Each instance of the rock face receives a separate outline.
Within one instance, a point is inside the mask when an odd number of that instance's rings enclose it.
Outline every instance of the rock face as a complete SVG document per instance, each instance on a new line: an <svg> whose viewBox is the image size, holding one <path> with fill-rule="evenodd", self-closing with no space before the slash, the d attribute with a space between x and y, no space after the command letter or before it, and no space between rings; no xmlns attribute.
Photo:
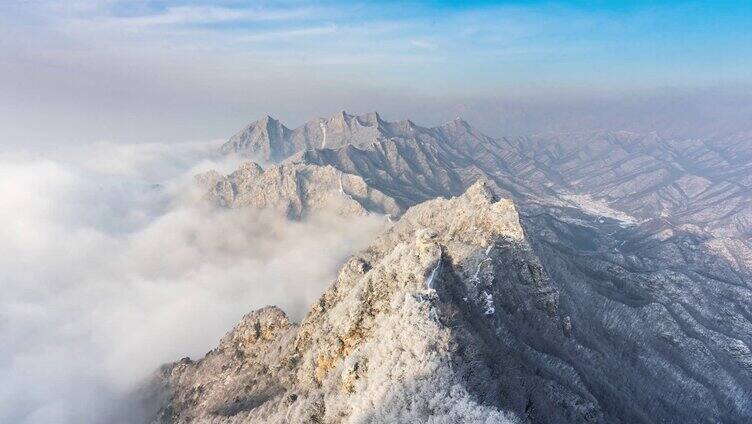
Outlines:
<svg viewBox="0 0 752 424"><path fill-rule="evenodd" d="M391 138L413 138L418 128L409 121L394 123L383 121L376 112L358 116L350 115L343 111L327 119L321 118L312 120L297 128L291 130L275 119L268 116L250 124L234 135L221 147L221 151L226 153L233 152L256 157L268 161L278 161L286 158L299 151L317 148L336 148L348 145L362 145Z"/></svg>
<svg viewBox="0 0 752 424"><path fill-rule="evenodd" d="M153 385L166 397L156 422L401 422L660 423L752 422L752 248L750 244L752 145L744 134L715 140L670 140L627 133L601 133L492 139L458 119L437 128L423 128L408 121L388 124L375 114L356 117L343 113L290 131L278 123L253 124L229 141L223 149L262 155L281 163L265 169L249 162L228 177L210 172L199 177L212 201L228 207L275 207L294 218L303 218L308 210L337 207L342 214L384 213L400 219L367 249L354 255L299 326L289 321L279 309L267 308L250 314L201 361L185 360L163 367Z"/></svg>
<svg viewBox="0 0 752 424"><path fill-rule="evenodd" d="M544 351L551 363L541 369L567 370L580 379L604 410L607 422L694 422L748 422L752 417L752 370L749 366L752 323L749 318L749 302L752 297L752 273L710 250L695 233L678 229L662 235L655 223L628 224L616 219L592 217L577 210L547 206L544 210L525 212L521 219L534 251L559 292L561 314L566 315L570 335L564 343L549 344Z"/></svg>
<svg viewBox="0 0 752 424"><path fill-rule="evenodd" d="M297 328L282 311L274 307L268 307L248 314L220 343L218 347L210 352L200 361L194 362L187 358L173 364L162 367L154 381L154 389L163 396L168 396L154 422L204 422L214 419L219 422L242 422L243 414L255 409L256 413L272 414L269 410L273 403L286 401L284 394L292 379L286 361L290 358Z"/></svg>
<svg viewBox="0 0 752 424"><path fill-rule="evenodd" d="M310 213L324 209L337 212L343 215L363 215L370 211L387 215L399 215L402 211L394 199L367 185L363 179L356 175L346 174L330 166L316 166L300 164L275 165L263 170L257 163L247 162L241 165L238 170L226 176L213 171L196 176L197 182L207 190L206 197L211 201L222 206L235 208L242 207L268 208L277 210L292 218L301 218Z"/></svg>
<svg viewBox="0 0 752 424"><path fill-rule="evenodd" d="M557 296L526 243L513 203L494 200L491 193L480 183L461 198L433 201L411 209L404 218L366 250L351 258L299 327L293 324L277 308L267 308L250 314L220 342L219 347L197 362L186 359L162 368L155 383L169 398L160 411L157 422L479 422L518 422L515 414L504 412L502 405L520 403L520 393L505 393L504 384L492 377L498 369L494 349L483 340L492 335L503 304L510 295L519 300L521 312L551 322L551 327L564 334L557 313ZM501 268L506 260L520 274L494 280L491 275L508 271ZM572 399L561 399L575 410L590 413L588 409L570 402L578 396L572 394ZM510 380L506 387L517 386Z"/></svg>

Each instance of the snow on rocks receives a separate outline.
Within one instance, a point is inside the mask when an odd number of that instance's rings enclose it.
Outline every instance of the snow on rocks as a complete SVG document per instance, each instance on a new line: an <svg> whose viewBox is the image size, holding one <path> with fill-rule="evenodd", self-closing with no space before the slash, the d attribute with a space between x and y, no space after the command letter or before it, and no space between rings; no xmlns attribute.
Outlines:
<svg viewBox="0 0 752 424"><path fill-rule="evenodd" d="M320 128L322 132L322 136L323 136L321 148L325 148L326 147L327 139L327 129L325 124L323 121L319 123Z"/></svg>
<svg viewBox="0 0 752 424"><path fill-rule="evenodd" d="M496 393L492 388L466 384L464 377L470 373L492 374L482 362L457 355L460 344L477 343L474 335L468 333L466 342L457 341L455 330L446 324L445 308L462 308L445 295L449 289L444 282L464 285L467 278L460 270L477 264L477 256L493 267L492 249L497 239L507 240L514 249L524 241L524 234L513 204L509 201L495 199L480 182L459 198L434 200L411 209L364 251L347 261L337 279L315 304L299 327L290 324L286 332L265 331L265 325L249 324L241 340L231 336L242 356L232 356L232 349L208 370L202 361L185 365L186 371L165 372L167 386L186 402L166 406L162 412L172 414L173 422L185 422L194 419L216 422L436 422L505 423L518 422L517 418L501 409L499 399L479 403L477 391ZM251 340L266 343L282 355L271 362L273 366L235 375L233 370L243 370L245 358L259 355ZM482 292L485 302L477 314L495 315L494 299L491 289ZM228 375L226 385L209 384L218 371Z"/></svg>

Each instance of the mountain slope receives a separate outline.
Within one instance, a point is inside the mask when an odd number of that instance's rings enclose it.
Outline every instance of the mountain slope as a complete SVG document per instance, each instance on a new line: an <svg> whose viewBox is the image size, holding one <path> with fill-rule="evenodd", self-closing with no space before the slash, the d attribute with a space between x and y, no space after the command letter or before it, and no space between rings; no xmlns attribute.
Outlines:
<svg viewBox="0 0 752 424"><path fill-rule="evenodd" d="M614 208L642 219L665 218L675 225L692 224L718 237L736 237L749 240L752 224L752 138L746 134L703 140L689 139L679 140L663 139L654 135L641 135L623 132L600 133L526 137L506 140L520 155L533 162L546 174L554 177L554 182L568 192L588 195L605 203Z"/></svg>
<svg viewBox="0 0 752 424"><path fill-rule="evenodd" d="M243 162L237 170L225 176L215 171L210 171L196 176L196 180L207 192L205 198L218 205L232 208L249 207L278 210L289 218L300 219L313 212L324 209L337 212L342 215L362 215L372 212L398 216L403 212L394 199L371 187L360 176L343 173L330 166L319 166L300 164L273 165L264 170L258 164L251 162Z"/></svg>
<svg viewBox="0 0 752 424"><path fill-rule="evenodd" d="M596 219L576 209L548 207L522 214L521 220L535 252L560 293L560 309L570 318L571 336L566 343L547 344L546 353L572 368L606 410L607 422L746 422L752 418L752 351L752 322L748 306L752 296L752 272L725 260L710 249L694 233L678 230L663 234L649 223L636 225L613 219Z"/></svg>
<svg viewBox="0 0 752 424"><path fill-rule="evenodd" d="M158 383L171 397L160 412L163 423L213 419L217 422L484 422L489 421L646 423L659 422L745 422L752 419L752 346L751 275L716 256L686 231L658 237L648 228L613 219L597 219L575 208L546 207L519 215L511 201L496 199L488 183L478 182L459 198L430 200L410 209L367 249L351 258L299 327L286 320L278 310L265 310L251 315L205 358L197 362L185 360L165 368Z"/></svg>
<svg viewBox="0 0 752 424"><path fill-rule="evenodd" d="M687 225L718 238L739 239L745 244L745 251L751 250L752 224L752 140L747 132L707 139L662 139L654 134L642 135L625 132L570 133L494 139L483 134L459 118L438 127L425 128L406 121L391 123L383 120L375 113L354 117L343 112L328 119L314 120L294 130L266 131L256 144L240 144L241 134L256 134L245 129L225 144L222 150L259 154L265 159L334 167L345 173L361 176L370 186L395 199L402 209L438 196L458 195L480 177L493 181L505 196L510 196L523 206L529 201L571 205L582 208L610 209L639 221L654 219L667 220L667 227ZM268 120L261 120L248 128L262 128ZM327 142L323 144L323 128L327 133ZM273 135L279 133L288 134L281 138Z"/></svg>
<svg viewBox="0 0 752 424"><path fill-rule="evenodd" d="M380 213L399 217L394 226L344 265L337 279L298 326L274 308L252 313L202 361L186 360L165 367L154 384L167 398L159 414L161 422L418 422L651 423L751 422L752 418L752 254L749 237L749 178L752 150L744 134L722 139L683 142L627 133L600 133L492 139L458 119L436 128L384 121L376 114L357 117L341 113L318 127L332 139L315 139L315 121L280 138L261 137L284 161L265 170L250 162L228 177L212 173L199 177L209 189L209 200L230 207L274 207L296 219L305 219L306 211L332 207L344 214Z"/></svg>
<svg viewBox="0 0 752 424"><path fill-rule="evenodd" d="M524 238L511 202L495 202L480 184L460 199L437 200L411 210L403 220L366 250L348 260L331 288L327 290L299 327L289 322L280 311L271 307L251 314L220 342L220 346L197 363L186 359L163 368L155 383L168 398L159 413L160 422L331 422L516 422L515 418L499 409L503 395L494 379L487 378L494 373L480 334L472 329L494 314L489 289L470 279L454 288L465 294L459 305L454 294L442 300L444 281L463 281L455 267L470 268L499 249L512 249L499 255L515 257L517 249L524 249ZM525 292L539 293L523 301L543 317L554 313L555 295L544 283L536 287L518 287ZM468 319L479 320L479 324L471 324ZM530 253L520 252L520 260Z"/></svg>
<svg viewBox="0 0 752 424"><path fill-rule="evenodd" d="M383 121L376 112L358 116L350 115L343 111L327 119L320 118L309 121L303 125L291 130L275 119L268 116L250 124L231 137L219 150L224 153L233 152L266 161L278 161L284 159L297 152L308 149L321 148L336 148L348 145L363 145L382 140L393 138L411 138L425 129L419 128L409 121L395 123Z"/></svg>

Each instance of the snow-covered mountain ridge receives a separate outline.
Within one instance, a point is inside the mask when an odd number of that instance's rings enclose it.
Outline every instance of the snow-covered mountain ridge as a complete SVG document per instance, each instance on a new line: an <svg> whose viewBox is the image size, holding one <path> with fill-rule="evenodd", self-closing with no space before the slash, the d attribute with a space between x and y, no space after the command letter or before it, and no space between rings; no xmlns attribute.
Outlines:
<svg viewBox="0 0 752 424"><path fill-rule="evenodd" d="M273 308L252 313L206 357L198 362L186 360L164 367L154 384L165 397L158 422L624 422L746 422L752 419L752 262L747 217L750 213L748 172L752 167L752 145L743 137L683 142L627 133L601 133L493 139L459 119L433 129L407 122L388 123L375 114L354 116L343 113L290 130L270 118L250 125L222 148L279 162L264 169L250 161L228 176L211 173L199 176L210 201L226 207L276 208L294 219L305 219L307 211L333 208L341 214L382 214L397 222L364 251L355 254L299 326Z"/></svg>
<svg viewBox="0 0 752 424"><path fill-rule="evenodd" d="M481 176L496 183L504 195L522 204L531 199L559 202L580 208L603 205L638 221L657 220L665 223L666 228L688 226L709 236L741 239L748 243L752 232L752 139L748 132L707 139L664 139L653 133L644 135L626 132L594 132L494 138L485 135L460 118L432 128L423 127L410 121L388 122L375 113L356 116L341 112L328 119L315 119L293 130L268 117L251 124L231 138L221 149L267 161L332 166L344 173L360 176L373 188L394 199L403 210L417 203L440 196L459 195ZM324 148L322 128L326 128L327 142Z"/></svg>

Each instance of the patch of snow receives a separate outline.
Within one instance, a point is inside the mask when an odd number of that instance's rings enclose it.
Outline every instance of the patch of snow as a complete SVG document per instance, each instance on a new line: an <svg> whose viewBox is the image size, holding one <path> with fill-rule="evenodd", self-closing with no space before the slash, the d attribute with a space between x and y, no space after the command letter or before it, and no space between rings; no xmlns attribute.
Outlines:
<svg viewBox="0 0 752 424"><path fill-rule="evenodd" d="M325 148L326 147L327 137L327 131L324 122L320 122L319 125L322 131L323 135L322 145L321 148Z"/></svg>
<svg viewBox="0 0 752 424"><path fill-rule="evenodd" d="M487 315L491 315L495 313L495 309L493 301L493 295L489 293L485 291L484 290L483 294L485 297L486 308L485 313Z"/></svg>
<svg viewBox="0 0 752 424"><path fill-rule="evenodd" d="M487 261L491 261L491 258L487 257L486 257L478 263L476 271L473 277L473 280L478 281L479 281L479 275L481 270L482 264L486 262Z"/></svg>
<svg viewBox="0 0 752 424"><path fill-rule="evenodd" d="M596 199L589 195L570 194L566 194L561 196L565 200L578 207L585 212L596 216L596 220L602 223L604 217L614 219L628 225L634 225L640 222L639 220L632 216L624 212L612 208L604 201Z"/></svg>
<svg viewBox="0 0 752 424"><path fill-rule="evenodd" d="M430 274L427 278L425 284L428 289L434 289L434 281L436 277L440 272L442 264L442 260L440 258L439 261Z"/></svg>
<svg viewBox="0 0 752 424"><path fill-rule="evenodd" d="M477 266L476 271L471 280L478 282L480 282L479 277L482 265L487 261L491 261L490 254L491 249L493 248L493 244L491 244L486 248L485 253L485 258L479 262Z"/></svg>
<svg viewBox="0 0 752 424"><path fill-rule="evenodd" d="M349 199L355 201L355 199L349 194L345 192L343 185L343 174L341 171L339 174L339 189L340 193Z"/></svg>

